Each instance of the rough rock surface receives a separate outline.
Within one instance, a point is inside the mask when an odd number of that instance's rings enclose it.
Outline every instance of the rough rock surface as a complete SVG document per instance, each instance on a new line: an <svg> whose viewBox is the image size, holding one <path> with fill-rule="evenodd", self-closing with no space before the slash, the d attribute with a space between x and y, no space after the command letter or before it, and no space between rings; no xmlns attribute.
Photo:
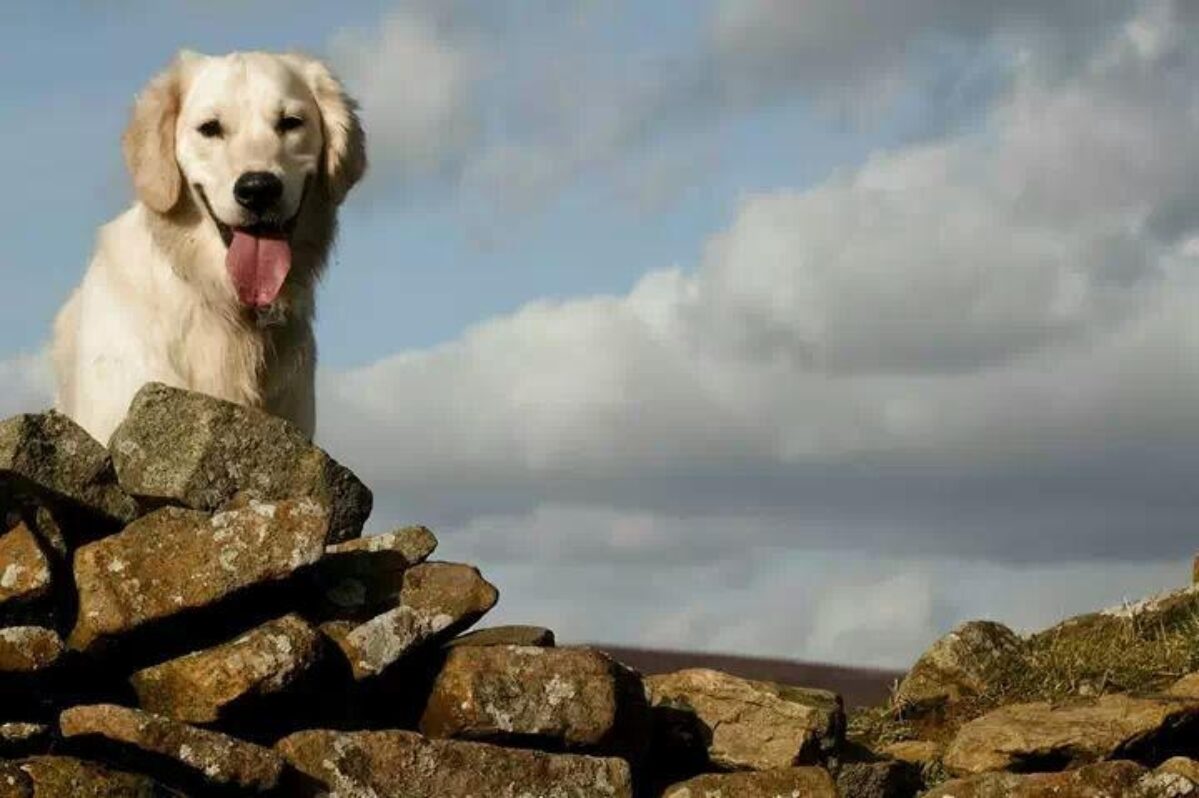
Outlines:
<svg viewBox="0 0 1199 798"><path fill-rule="evenodd" d="M395 606L402 589L405 571L422 562L436 550L437 540L426 527L413 526L380 535L357 539L329 546L326 555L312 572L312 576L322 594L326 606L319 613L334 618L364 620Z"/></svg>
<svg viewBox="0 0 1199 798"><path fill-rule="evenodd" d="M1023 642L1012 630L1001 624L988 621L972 621L959 626L940 639L921 656L898 687L893 702L902 711L909 713L923 712L985 693L995 677L1021 656Z"/></svg>
<svg viewBox="0 0 1199 798"><path fill-rule="evenodd" d="M634 757L647 741L644 734L648 710L640 677L594 649L503 646L478 647L468 646L452 649L438 677L419 726L426 736L496 741L551 740L569 749L623 753Z"/></svg>
<svg viewBox="0 0 1199 798"><path fill-rule="evenodd" d="M138 751L170 758L205 781L216 785L232 785L257 792L273 789L278 784L283 766L282 758L274 751L224 735L137 710L111 705L76 706L62 713L58 722L63 738L96 738L130 747Z"/></svg>
<svg viewBox="0 0 1199 798"><path fill-rule="evenodd" d="M922 782L920 768L909 763L894 760L888 761L849 763L841 765L836 772L836 782L840 798L913 798L921 788Z"/></svg>
<svg viewBox="0 0 1199 798"><path fill-rule="evenodd" d="M472 566L448 563L427 563L412 568L405 573L398 606L363 623L335 622L323 624L321 628L341 649L350 665L356 679L365 679L380 674L410 653L430 643L448 639L470 626L494 606L498 599L498 591Z"/></svg>
<svg viewBox="0 0 1199 798"><path fill-rule="evenodd" d="M1172 753L1182 753L1199 732L1199 700L1162 696L1141 698L1115 694L1067 706L1055 706L1042 702L1005 706L965 724L949 744L943 762L951 772L961 774L1003 770L1058 770L1104 759L1137 758L1142 755L1160 759Z"/></svg>
<svg viewBox="0 0 1199 798"><path fill-rule="evenodd" d="M459 741L428 740L414 733L398 731L345 733L328 731L308 731L289 736L276 745L290 765L310 779L306 791L297 794L384 798L447 798L451 796L501 798L631 798L632 788L629 766L621 759L551 754Z"/></svg>
<svg viewBox="0 0 1199 798"><path fill-rule="evenodd" d="M825 769L813 767L796 768L745 773L703 775L675 785L667 789L662 798L781 798L840 798L834 781Z"/></svg>
<svg viewBox="0 0 1199 798"><path fill-rule="evenodd" d="M839 696L825 691L796 689L773 684L742 679L711 670L695 669L664 675L646 677L646 686L654 708L666 708L692 714L702 727L700 737L706 744L708 759L716 766L731 769L775 769L819 762L837 749L843 739L845 719Z"/></svg>
<svg viewBox="0 0 1199 798"><path fill-rule="evenodd" d="M51 588L52 576L50 563L38 540L23 522L0 537L0 606L13 602L25 602L44 597Z"/></svg>
<svg viewBox="0 0 1199 798"><path fill-rule="evenodd" d="M33 798L134 798L168 798L181 795L146 776L108 768L92 762L61 756L40 756L14 762L6 770L0 770L0 796L6 798L10 795ZM10 779L12 791L7 794L2 791Z"/></svg>
<svg viewBox="0 0 1199 798"><path fill-rule="evenodd" d="M64 652L64 644L58 634L53 630L35 626L0 628L0 674L9 673L30 673L43 670L54 665Z"/></svg>
<svg viewBox="0 0 1199 798"><path fill-rule="evenodd" d="M78 549L73 567L79 594L79 617L69 641L74 649L87 650L107 637L131 631L155 621L206 606L253 585L279 580L322 557L329 520L326 509L308 498L271 503L253 502L250 507L212 515L168 506L138 520L122 532Z"/></svg>
<svg viewBox="0 0 1199 798"><path fill-rule="evenodd" d="M896 742L880 746L877 751L880 755L904 762L920 765L926 765L941 758L943 751L943 746L933 741L921 740L910 740Z"/></svg>
<svg viewBox="0 0 1199 798"><path fill-rule="evenodd" d="M21 756L32 752L36 749L43 748L49 743L50 728L46 724L19 722L0 723L0 757L8 757Z"/></svg>
<svg viewBox="0 0 1199 798"><path fill-rule="evenodd" d="M138 514L138 503L118 486L109 453L80 427L64 415L52 411L42 414L17 416L0 422L0 495L31 496L76 510L83 510L101 520L121 524L131 522Z"/></svg>
<svg viewBox="0 0 1199 798"><path fill-rule="evenodd" d="M178 720L193 723L210 723L219 720L228 709L255 697L277 694L283 691L311 669L319 657L321 642L317 631L297 615L289 615L262 625L227 643L138 671L130 679L143 709Z"/></svg>
<svg viewBox="0 0 1199 798"><path fill-rule="evenodd" d="M120 483L130 494L152 500L177 502L194 509L213 511L243 490L268 500L308 496L331 508L330 537L333 542L358 537L374 502L370 491L352 473L312 444L297 427L264 412L159 384L148 384L135 396L126 419L114 433L109 445Z"/></svg>
<svg viewBox="0 0 1199 798"><path fill-rule="evenodd" d="M554 647L556 642L553 631L544 627L525 625L505 625L476 630L457 637L446 644L447 649L465 646L521 646Z"/></svg>
<svg viewBox="0 0 1199 798"><path fill-rule="evenodd" d="M1149 773L1141 766L1131 761L1115 761L1092 764L1067 772L1023 775L1011 773L986 773L945 782L926 794L924 798L1183 798L1199 794L1199 783L1193 778L1191 768L1195 763L1190 760L1171 760Z"/></svg>

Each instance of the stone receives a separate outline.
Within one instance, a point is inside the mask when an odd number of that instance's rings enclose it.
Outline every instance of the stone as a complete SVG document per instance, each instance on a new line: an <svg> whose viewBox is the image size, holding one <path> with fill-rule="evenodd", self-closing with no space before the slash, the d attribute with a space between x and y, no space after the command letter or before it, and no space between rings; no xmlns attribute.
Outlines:
<svg viewBox="0 0 1199 798"><path fill-rule="evenodd" d="M871 762L855 762L842 764L836 771L836 782L840 798L913 798L923 786L923 781L920 768L912 764L894 760Z"/></svg>
<svg viewBox="0 0 1199 798"><path fill-rule="evenodd" d="M374 503L371 492L354 474L311 443L297 427L266 412L153 382L143 387L132 401L128 416L113 434L109 445L119 482L129 493L149 501L177 503L196 510L214 511L238 493L248 491L267 501L309 496L330 508L329 538L331 543L359 536Z"/></svg>
<svg viewBox="0 0 1199 798"><path fill-rule="evenodd" d="M331 618L364 620L395 606L402 588L404 575L408 569L425 561L436 550L437 540L426 527L413 526L380 535L357 539L327 547L325 556L312 571L312 577L323 597L325 606L317 610L316 614Z"/></svg>
<svg viewBox="0 0 1199 798"><path fill-rule="evenodd" d="M38 750L44 750L50 743L50 729L46 724L23 722L0 723L0 757L8 757L23 756Z"/></svg>
<svg viewBox="0 0 1199 798"><path fill-rule="evenodd" d="M500 743L549 741L568 750L582 750L623 755L636 760L647 744L648 712L641 676L594 649L505 646L465 647L452 649L435 683L419 726L427 737L473 739Z"/></svg>
<svg viewBox="0 0 1199 798"><path fill-rule="evenodd" d="M277 787L283 767L282 758L273 750L138 710L112 705L76 706L63 712L59 719L60 731L65 739L96 738L119 745L123 752L134 751L168 758L191 774L210 784L235 787L260 793Z"/></svg>
<svg viewBox="0 0 1199 798"><path fill-rule="evenodd" d="M448 563L426 563L408 570L405 574L398 606L361 624L339 621L322 624L321 629L343 652L357 681L377 676L417 649L450 638L469 627L493 607L498 600L498 591L472 566Z"/></svg>
<svg viewBox="0 0 1199 798"><path fill-rule="evenodd" d="M148 624L211 605L249 587L283 579L322 557L329 520L325 508L310 498L253 503L250 507L212 515L168 506L138 520L118 534L84 546L75 553L74 572L79 594L79 617L68 643L77 650L89 650L111 637L133 631Z"/></svg>
<svg viewBox="0 0 1199 798"><path fill-rule="evenodd" d="M319 633L299 616L292 614L264 624L227 643L149 667L134 673L130 680L142 708L176 720L201 724L217 722L231 710L259 697L282 693L313 668L320 655L321 641Z"/></svg>
<svg viewBox="0 0 1199 798"><path fill-rule="evenodd" d="M834 781L827 771L817 766L743 773L702 775L672 786L665 791L664 798L840 798Z"/></svg>
<svg viewBox="0 0 1199 798"><path fill-rule="evenodd" d="M104 447L65 415L51 411L46 413L20 415L0 422L0 493L35 496L52 503L85 510L100 519L121 524L130 522L137 516L139 509L136 501L118 486L110 456Z"/></svg>
<svg viewBox="0 0 1199 798"><path fill-rule="evenodd" d="M460 636L448 642L445 647L450 649L467 646L479 647L496 646L516 646L555 647L555 634L549 629L537 626L507 625L476 630Z"/></svg>
<svg viewBox="0 0 1199 798"><path fill-rule="evenodd" d="M961 625L934 643L918 660L897 688L893 701L894 706L907 716L915 715L942 708L988 692L998 676L1011 668L1022 656L1023 642L1012 630L1001 624L988 621L971 621Z"/></svg>
<svg viewBox="0 0 1199 798"><path fill-rule="evenodd" d="M92 762L63 756L37 756L15 762L10 766L20 774L14 781L23 780L25 792L14 791L11 795L44 798L183 798L182 794L170 789L147 776L115 770ZM0 796L6 797L4 791L4 771L0 770Z"/></svg>
<svg viewBox="0 0 1199 798"><path fill-rule="evenodd" d="M1060 706L1039 702L1004 706L963 725L947 747L943 761L950 773L963 774L1002 770L1059 770L1105 759L1151 757L1162 758L1172 752L1181 752L1199 728L1199 700L1169 696L1135 697L1120 693Z"/></svg>
<svg viewBox="0 0 1199 798"><path fill-rule="evenodd" d="M652 706L692 716L699 727L698 736L712 764L725 769L776 769L821 762L837 750L844 738L845 716L840 697L830 692L797 688L743 679L712 670L692 669L669 674L646 677L645 681Z"/></svg>
<svg viewBox="0 0 1199 798"><path fill-rule="evenodd" d="M11 602L26 602L41 598L50 591L52 584L51 565L38 540L23 522L0 537L0 608Z"/></svg>
<svg viewBox="0 0 1199 798"><path fill-rule="evenodd" d="M900 761L923 766L939 760L943 752L943 746L937 742L925 740L908 740L896 742L881 746L878 750L879 755Z"/></svg>
<svg viewBox="0 0 1199 798"><path fill-rule="evenodd" d="M278 743L277 748L290 765L310 780L305 789L287 794L383 798L445 798L449 796L511 798L632 798L630 767L623 760L502 748L480 743L428 739L413 733L401 731L360 732L306 731L289 736Z"/></svg>
<svg viewBox="0 0 1199 798"><path fill-rule="evenodd" d="M0 674L31 673L45 670L56 664L64 652L64 643L54 630L36 626L0 628Z"/></svg>
<svg viewBox="0 0 1199 798"><path fill-rule="evenodd" d="M1166 690L1171 695L1199 699L1199 672L1184 675Z"/></svg>
<svg viewBox="0 0 1199 798"><path fill-rule="evenodd" d="M946 782L925 794L925 798L1061 798L1182 798L1199 795L1199 787L1192 760L1179 757L1167 761L1150 773L1132 761L1110 761L1086 765L1077 769L1058 773L1017 774L992 772L964 777Z"/></svg>

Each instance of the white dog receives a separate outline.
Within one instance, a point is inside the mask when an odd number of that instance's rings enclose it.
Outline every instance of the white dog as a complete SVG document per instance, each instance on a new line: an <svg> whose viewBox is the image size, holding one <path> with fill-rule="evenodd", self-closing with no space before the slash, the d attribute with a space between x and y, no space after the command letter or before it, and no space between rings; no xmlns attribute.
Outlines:
<svg viewBox="0 0 1199 798"><path fill-rule="evenodd" d="M335 232L335 209L366 169L365 140L352 101L322 63L303 56L248 53L211 57L184 52L138 96L122 147L138 198L134 206L100 230L96 251L84 278L55 321L53 355L58 385L57 407L105 444L143 383L157 381L263 409L294 422L311 437L315 424L314 376L316 353L312 329L314 290Z"/></svg>

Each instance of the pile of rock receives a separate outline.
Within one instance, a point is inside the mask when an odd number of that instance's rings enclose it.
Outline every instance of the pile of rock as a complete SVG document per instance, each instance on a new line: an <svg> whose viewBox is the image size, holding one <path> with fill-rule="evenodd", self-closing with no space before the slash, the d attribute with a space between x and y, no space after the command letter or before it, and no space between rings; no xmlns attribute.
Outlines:
<svg viewBox="0 0 1199 798"><path fill-rule="evenodd" d="M846 715L834 694L746 681L710 670L644 678L597 649L555 646L551 631L535 627L502 627L466 632L496 604L499 592L472 566L430 560L438 541L419 525L363 539L372 494L353 474L287 424L259 412L160 385L145 386L106 450L65 417L52 412L0 423L0 796L276 795L536 797L838 795L836 777L863 798L916 772L903 764L844 765Z"/></svg>
<svg viewBox="0 0 1199 798"><path fill-rule="evenodd" d="M967 623L931 647L899 686L890 705L847 718L840 698L830 692L751 681L704 669L644 677L595 648L555 647L554 634L538 626L468 630L498 602L498 591L472 566L430 560L438 541L419 525L363 539L372 494L353 474L287 424L258 412L158 384L141 390L107 450L60 414L26 415L0 423L0 798L62 796L279 795L283 796L537 798L871 798L1022 796L1165 798L1198 794L1199 675L1175 672L1199 665L1199 588L1067 622L1027 639L994 622ZM1107 655L1096 645L1129 647L1127 674L1100 667ZM1124 689L1129 673L1152 674L1140 691Z"/></svg>

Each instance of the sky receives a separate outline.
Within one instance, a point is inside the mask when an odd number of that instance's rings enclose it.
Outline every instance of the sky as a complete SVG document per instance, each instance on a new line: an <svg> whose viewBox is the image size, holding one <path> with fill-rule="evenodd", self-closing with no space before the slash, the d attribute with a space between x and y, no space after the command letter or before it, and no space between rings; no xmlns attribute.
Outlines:
<svg viewBox="0 0 1199 798"><path fill-rule="evenodd" d="M1199 533L1199 6L1182 0L854 0L411 0L318 2L126 2L3 4L0 14L0 98L0 242L0 415L46 408L53 390L44 355L51 319L85 269L96 228L132 200L118 145L134 93L179 50L299 49L326 59L362 104L372 170L341 210L341 231L319 299L318 440L376 490L375 530L425 522L443 541L438 557L476 562L503 593L492 621L548 624L560 638L901 668L957 622L984 616L1029 632L1064 617L1186 584Z"/></svg>

